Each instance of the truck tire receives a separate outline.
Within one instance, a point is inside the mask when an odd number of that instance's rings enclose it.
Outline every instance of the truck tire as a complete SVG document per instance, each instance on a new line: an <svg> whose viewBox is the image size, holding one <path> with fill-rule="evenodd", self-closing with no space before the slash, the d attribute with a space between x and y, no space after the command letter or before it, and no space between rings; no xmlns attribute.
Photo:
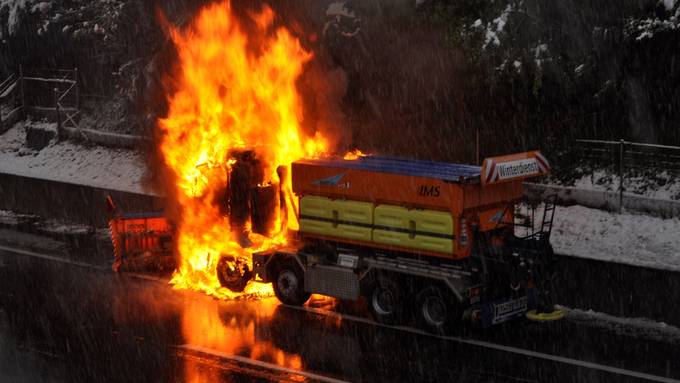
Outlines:
<svg viewBox="0 0 680 383"><path fill-rule="evenodd" d="M300 266L293 260L284 260L277 269L275 276L272 283L274 292L276 296L282 303L295 306L301 306L308 300L311 294L304 290L304 273Z"/></svg>
<svg viewBox="0 0 680 383"><path fill-rule="evenodd" d="M373 283L366 298L368 306L373 318L379 323L390 325L401 324L404 319L404 302L402 289L395 279L386 275L380 274Z"/></svg>
<svg viewBox="0 0 680 383"><path fill-rule="evenodd" d="M252 278L252 274L247 265L240 262L238 262L231 257L222 256L218 262L217 268L216 270L218 279L221 285L235 292L242 292Z"/></svg>
<svg viewBox="0 0 680 383"><path fill-rule="evenodd" d="M457 300L449 291L436 285L426 285L417 295L415 301L415 317L419 327L431 333L440 334L445 334L450 332L460 320L462 316Z"/></svg>

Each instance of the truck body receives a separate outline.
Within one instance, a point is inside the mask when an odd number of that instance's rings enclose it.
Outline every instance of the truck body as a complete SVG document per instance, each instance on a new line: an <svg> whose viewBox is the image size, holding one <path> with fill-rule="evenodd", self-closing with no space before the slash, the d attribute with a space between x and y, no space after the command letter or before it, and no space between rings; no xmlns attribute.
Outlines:
<svg viewBox="0 0 680 383"><path fill-rule="evenodd" d="M537 307L550 310L549 288L542 282L549 279L552 252L548 240L555 205L547 204L540 229L523 238L515 236L515 206L523 197L522 180L547 174L550 165L538 151L486 159L481 167L477 166L368 156L353 160L335 159L306 159L292 163L292 189L299 199L298 214L300 226L297 243L288 249L277 249L254 254L253 266L256 279L272 283L277 297L286 304L303 304L312 292L350 300L365 298L373 317L380 322L391 324L402 323L411 316L427 330L440 331L466 317L487 326L505 321Z"/></svg>
<svg viewBox="0 0 680 383"><path fill-rule="evenodd" d="M276 295L284 304L303 305L312 293L354 301L363 299L375 320L387 324L415 324L431 332L443 332L466 319L485 327L504 322L536 308L539 318L556 318L560 315L540 316L553 310L550 281L555 261L549 239L554 211L554 200L546 202L539 226L530 221L523 237L519 236L516 221L531 217L517 215L518 204L523 198L522 182L528 178L547 174L550 166L540 152L534 151L485 159L481 166L369 156L353 159L304 159L293 163L290 175L300 230L284 246L253 254L251 269L246 263L236 264L229 254L222 255L217 266L217 276L222 286L241 292L250 280L271 284ZM164 263L157 260L174 260L171 247L174 230L161 213L121 214L109 198L108 202L112 217L110 226L116 260L114 270L138 270ZM264 195L276 201L282 193L263 193L261 186L239 179L236 194L246 195L229 199L229 212L239 211L244 220L273 215L273 211L260 211L262 206L276 207L277 203L262 203ZM245 158L242 168L257 168ZM258 206L256 215L247 206ZM241 207L244 199L252 202Z"/></svg>

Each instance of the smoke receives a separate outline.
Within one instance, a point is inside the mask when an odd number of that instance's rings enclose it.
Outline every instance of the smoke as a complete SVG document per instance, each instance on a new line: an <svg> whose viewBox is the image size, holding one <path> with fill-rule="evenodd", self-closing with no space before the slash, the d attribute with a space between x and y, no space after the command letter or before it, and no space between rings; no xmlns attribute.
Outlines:
<svg viewBox="0 0 680 383"><path fill-rule="evenodd" d="M275 23L290 30L315 57L307 65L297 85L304 101L303 127L308 134L318 132L331 139L336 155L354 147L373 153L446 160L461 160L471 157L472 148L467 145L475 133L464 123L461 78L464 73L463 52L444 45L445 26L422 22L421 9L411 0L388 1L382 0L368 2L303 0L294 2L269 2L276 15ZM263 2L250 2L246 5L238 4L243 15L258 9Z"/></svg>
<svg viewBox="0 0 680 383"><path fill-rule="evenodd" d="M411 157L438 159L460 159L466 154L462 151L453 152L451 148L470 134L465 132L461 99L460 72L464 68L461 51L444 46L442 27L420 22L421 14L414 1L378 1L368 2L322 2L323 11L315 10L315 22L311 26L319 37L314 49L321 69L317 72L332 84L332 95L325 104L334 109L332 116L343 115L342 139L351 140L351 145L369 152Z"/></svg>

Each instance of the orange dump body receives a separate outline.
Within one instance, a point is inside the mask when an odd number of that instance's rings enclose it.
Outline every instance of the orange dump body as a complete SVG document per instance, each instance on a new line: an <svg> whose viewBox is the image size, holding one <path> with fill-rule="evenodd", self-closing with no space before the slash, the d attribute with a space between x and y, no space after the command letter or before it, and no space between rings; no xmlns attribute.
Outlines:
<svg viewBox="0 0 680 383"><path fill-rule="evenodd" d="M514 203L523 196L522 181L528 177L547 173L547 169L534 171L536 167L527 165L541 153L529 152L515 155L486 159L483 167L468 165L431 162L378 157L361 157L355 160L327 159L296 161L292 166L292 184L294 193L300 197L309 196L320 196L332 199L371 202L374 206L383 205L398 206L413 209L449 212L453 218L455 245L450 253L422 250L414 251L417 253L447 258L460 259L469 255L471 242L470 224L476 224L480 231L485 231L498 227L499 223L512 221ZM301 235L382 248L415 252L411 249L372 242L333 238L328 236L301 231ZM484 172L491 174L488 183L480 178ZM518 163L519 169L513 170L512 163ZM513 177L504 167L515 173ZM498 172L498 167L502 175L493 177ZM490 165L498 165L491 169L487 170Z"/></svg>

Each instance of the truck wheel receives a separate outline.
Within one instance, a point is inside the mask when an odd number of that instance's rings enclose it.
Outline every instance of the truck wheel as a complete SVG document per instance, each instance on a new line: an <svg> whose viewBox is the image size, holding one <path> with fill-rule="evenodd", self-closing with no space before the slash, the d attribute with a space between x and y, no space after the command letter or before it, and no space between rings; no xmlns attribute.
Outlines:
<svg viewBox="0 0 680 383"><path fill-rule="evenodd" d="M416 311L415 316L420 327L429 332L437 334L443 334L450 330L460 320L461 316L456 299L447 291L437 286L431 285L421 290L416 298Z"/></svg>
<svg viewBox="0 0 680 383"><path fill-rule="evenodd" d="M249 269L247 264L242 260L227 256L223 256L218 260L217 271L217 276L221 286L225 287L235 292L242 292L248 283L252 278L252 273Z"/></svg>
<svg viewBox="0 0 680 383"><path fill-rule="evenodd" d="M380 274L376 280L375 280L367 298L369 308L374 319L379 323L391 325L403 322L403 296L402 291L399 285L394 279Z"/></svg>
<svg viewBox="0 0 680 383"><path fill-rule="evenodd" d="M275 294L279 300L285 304L297 306L303 305L310 298L310 293L305 292L304 287L304 274L299 265L292 260L288 260L283 262L277 271L276 276L272 284Z"/></svg>

